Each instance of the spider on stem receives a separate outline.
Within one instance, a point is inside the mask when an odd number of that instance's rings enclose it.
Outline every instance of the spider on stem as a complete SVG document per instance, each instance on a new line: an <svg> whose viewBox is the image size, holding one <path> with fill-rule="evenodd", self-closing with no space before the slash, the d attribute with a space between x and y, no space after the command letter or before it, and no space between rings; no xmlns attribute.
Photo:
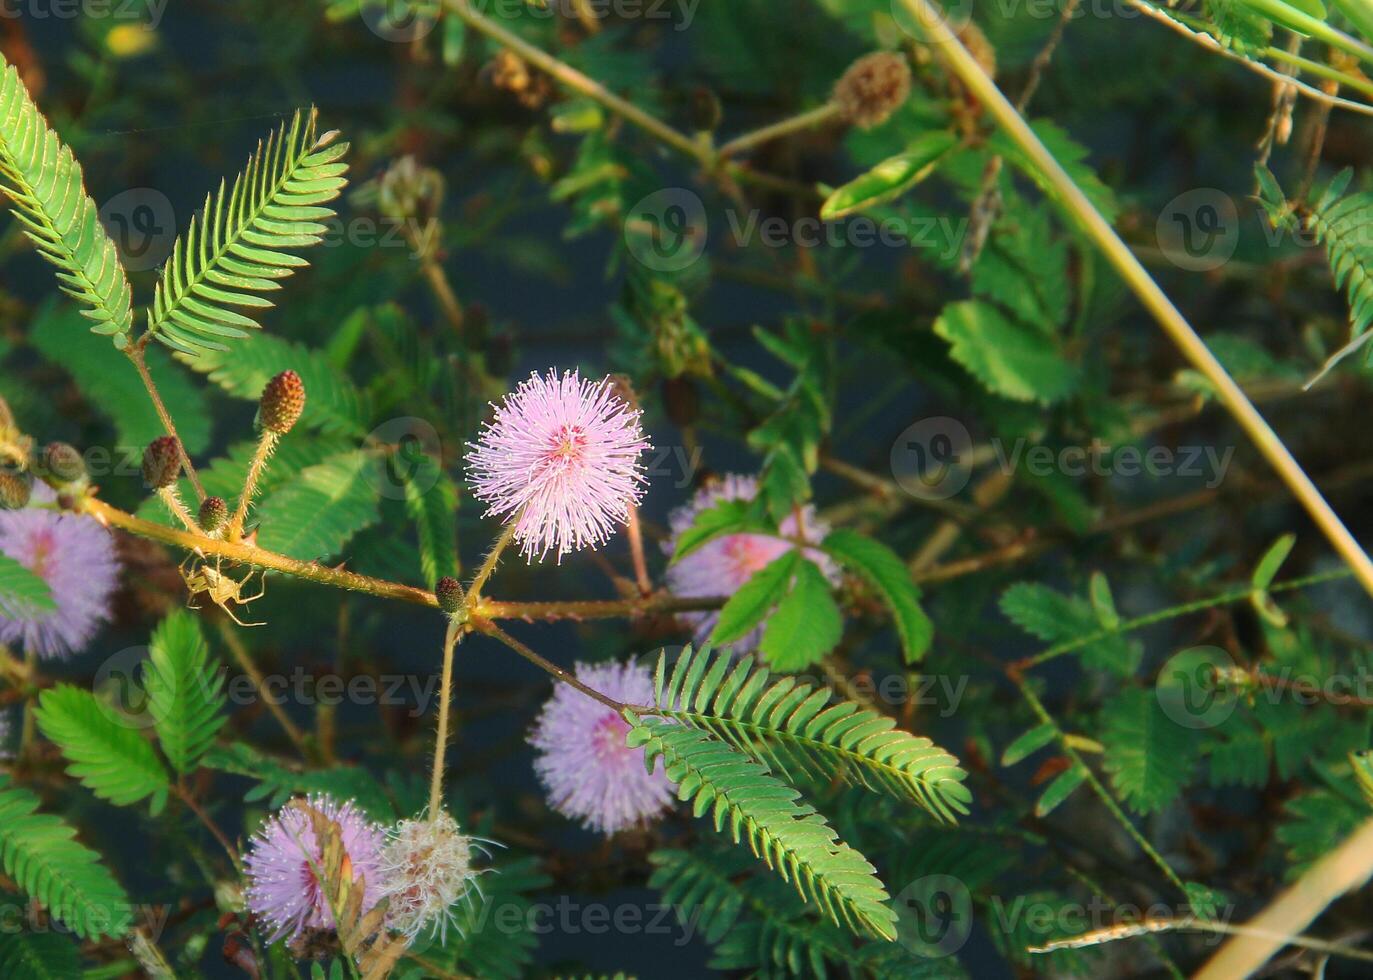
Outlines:
<svg viewBox="0 0 1373 980"><path fill-rule="evenodd" d="M260 590L256 595L244 596L243 591L251 579L252 571L241 581L222 572L221 559L217 556L213 567L203 560L196 564L198 553L189 556L178 569L189 591L187 606L194 609L201 607L193 601L198 594L203 593L237 624L243 627L266 626L265 622L244 622L228 607L231 602L240 607L245 607L265 595L266 570L261 571Z"/></svg>

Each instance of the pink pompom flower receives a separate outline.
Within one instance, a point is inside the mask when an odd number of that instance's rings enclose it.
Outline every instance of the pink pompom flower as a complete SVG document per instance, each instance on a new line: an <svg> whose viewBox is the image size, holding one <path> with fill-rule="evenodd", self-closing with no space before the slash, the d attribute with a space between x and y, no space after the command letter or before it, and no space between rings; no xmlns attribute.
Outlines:
<svg viewBox="0 0 1373 980"><path fill-rule="evenodd" d="M831 530L820 518L809 504L780 523L780 536L756 533L737 533L714 538L667 568L666 579L669 592L681 598L705 598L732 595L758 571L796 547L796 540L817 547ZM669 514L670 538L662 545L668 556L674 553L678 538L690 528L700 514L726 501L751 501L757 496L758 486L755 478L731 473L698 490L689 502ZM683 613L681 618L694 627L694 641L704 643L718 620L717 611ZM817 564L828 580L837 586L842 576L836 563L816 547L805 547L803 555ZM757 650L767 620L732 645L735 652L743 654Z"/></svg>
<svg viewBox="0 0 1373 980"><path fill-rule="evenodd" d="M290 802L260 827L243 862L248 879L246 894L248 909L271 928L268 942L297 937L306 928L332 929L335 920L315 870L323 864L322 848L306 806L339 823L341 840L355 876L365 877L364 910L374 907L382 895L381 851L386 839L384 829L368 820L352 801L338 802L325 795Z"/></svg>
<svg viewBox="0 0 1373 980"><path fill-rule="evenodd" d="M55 493L42 483L35 485L31 504L18 510L0 510L0 552L17 561L48 582L56 608L43 610L10 610L15 616L0 615L0 642L15 645L46 658L61 658L83 649L95 635L100 624L110 618L112 595L118 583L119 569L112 533L91 517L52 510Z"/></svg>
<svg viewBox="0 0 1373 980"><path fill-rule="evenodd" d="M650 446L640 425L640 413L614 394L609 378L594 382L580 377L577 371L532 375L495 407L494 421L486 425L466 456L473 494L488 505L486 514L517 521L514 538L528 562L555 549L559 560L572 551L602 543L628 519L630 507L637 503L647 482L638 456Z"/></svg>
<svg viewBox="0 0 1373 980"><path fill-rule="evenodd" d="M552 808L592 830L610 834L656 817L669 806L673 797L672 785L659 764L651 774L645 767L643 747L631 748L624 744L629 725L613 710L567 684L559 684L543 708L529 740L539 753L534 764ZM648 667L632 663L578 664L574 676L587 686L623 703L645 705L653 703L653 679Z"/></svg>

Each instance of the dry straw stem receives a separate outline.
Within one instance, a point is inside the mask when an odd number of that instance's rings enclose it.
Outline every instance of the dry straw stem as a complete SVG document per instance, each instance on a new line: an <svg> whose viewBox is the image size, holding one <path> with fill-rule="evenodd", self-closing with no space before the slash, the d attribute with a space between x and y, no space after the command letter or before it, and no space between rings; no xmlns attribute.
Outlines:
<svg viewBox="0 0 1373 980"><path fill-rule="evenodd" d="M1363 885L1373 874L1373 820L1368 820L1342 844L1308 869L1305 874L1244 927L1244 933L1229 940L1195 975L1195 980L1221 980L1249 976L1259 970L1290 938L1298 935L1336 898Z"/></svg>
<svg viewBox="0 0 1373 980"><path fill-rule="evenodd" d="M1211 382L1219 398L1354 573L1369 595L1373 597L1373 563L1279 438L1184 317L1003 94L979 64L950 31L943 13L929 0L899 0L935 42L930 47L1008 135L1051 189L1058 205L1074 218L1190 363Z"/></svg>

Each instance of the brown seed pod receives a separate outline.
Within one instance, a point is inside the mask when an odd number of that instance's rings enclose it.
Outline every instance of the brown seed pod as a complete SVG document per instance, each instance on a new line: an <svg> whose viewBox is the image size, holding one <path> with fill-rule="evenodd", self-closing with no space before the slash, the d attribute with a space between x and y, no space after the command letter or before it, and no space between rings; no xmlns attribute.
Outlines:
<svg viewBox="0 0 1373 980"><path fill-rule="evenodd" d="M178 477L181 469L181 457L179 444L173 436L162 436L150 443L145 451L142 464L142 472L146 485L153 489L160 489L172 485Z"/></svg>
<svg viewBox="0 0 1373 980"><path fill-rule="evenodd" d="M263 428L281 435L288 433L298 420L305 406L306 396L304 385L299 375L290 369L273 377L266 385L261 396L259 417Z"/></svg>
<svg viewBox="0 0 1373 980"><path fill-rule="evenodd" d="M905 57L895 52L879 51L859 58L848 68L835 85L832 97L844 119L854 125L867 129L885 122L907 99L911 85L911 72Z"/></svg>

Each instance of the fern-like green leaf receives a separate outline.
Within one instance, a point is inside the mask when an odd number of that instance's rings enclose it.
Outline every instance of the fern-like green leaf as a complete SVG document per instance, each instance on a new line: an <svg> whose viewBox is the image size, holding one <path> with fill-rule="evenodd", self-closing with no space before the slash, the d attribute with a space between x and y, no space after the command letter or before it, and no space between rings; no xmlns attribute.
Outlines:
<svg viewBox="0 0 1373 980"><path fill-rule="evenodd" d="M263 547L297 558L310 560L337 554L354 534L376 522L380 515L378 504L380 480L377 459L364 451L350 451L305 469L266 498L257 511L260 526L258 542Z"/></svg>
<svg viewBox="0 0 1373 980"><path fill-rule="evenodd" d="M28 980L67 980L81 975L80 959L77 946L67 937L52 931L36 932L0 930L0 976Z"/></svg>
<svg viewBox="0 0 1373 980"><path fill-rule="evenodd" d="M335 216L325 205L337 197L346 183L346 164L339 162L349 145L336 142L336 132L317 134L315 110L296 113L288 127L284 124L261 143L230 189L222 181L218 192L207 196L204 208L174 245L148 312L148 333L169 347L190 354L226 349L225 341L243 338L259 323L234 308L258 310L274 305L262 295L280 288L279 281L309 263L292 252L318 243L328 229L322 222Z"/></svg>
<svg viewBox="0 0 1373 980"><path fill-rule="evenodd" d="M1105 728L1101 737L1106 749L1104 764L1116 788L1137 813L1146 814L1159 810L1173 801L1190 779L1198 754L1194 732L1173 721L1164 711L1153 691L1126 689L1104 708Z"/></svg>
<svg viewBox="0 0 1373 980"><path fill-rule="evenodd" d="M113 709L101 704L91 693L69 684L60 684L41 693L36 716L43 734L58 745L70 763L68 771L98 796L119 805L130 805L152 796L152 811L158 812L165 803L169 787L169 776L150 743L134 728L119 720Z"/></svg>
<svg viewBox="0 0 1373 980"><path fill-rule="evenodd" d="M38 351L71 378L92 410L111 419L118 440L108 466L126 466L125 473L136 473L144 447L166 431L136 372L120 365L111 365L108 344L103 338L73 330L82 323L73 305L63 302L48 302L41 305L28 327L27 338ZM203 386L175 366L163 350L150 348L144 352L145 362L173 419L185 449L194 456L210 446L211 420ZM92 447L89 462L93 469L100 467L99 449Z"/></svg>
<svg viewBox="0 0 1373 980"><path fill-rule="evenodd" d="M440 577L457 574L458 567L456 514L458 506L457 487L432 457L422 454L407 461L412 467L404 486L406 508L418 531L421 572L428 587L433 589Z"/></svg>
<svg viewBox="0 0 1373 980"><path fill-rule="evenodd" d="M0 867L19 887L82 938L117 937L127 932L133 911L127 894L100 861L99 855L73 839L76 832L57 816L37 812L40 800L29 791L11 786L8 775L0 775Z"/></svg>
<svg viewBox="0 0 1373 980"><path fill-rule="evenodd" d="M149 698L149 707L163 751L175 771L184 774L195 769L228 717L222 713L224 679L209 651L197 619L185 610L177 610L161 622L153 634L144 681Z"/></svg>
<svg viewBox="0 0 1373 980"><path fill-rule="evenodd" d="M1318 373L1305 384L1309 389L1346 357L1365 347L1373 333L1369 328L1373 321L1373 246L1367 230L1373 226L1373 193L1363 192L1342 196L1352 177L1352 170L1346 169L1332 178L1308 209L1286 201L1276 180L1268 170L1258 168L1262 204L1275 225L1293 225L1297 221L1324 246L1336 287L1346 294L1350 308L1350 340L1327 358Z"/></svg>
<svg viewBox="0 0 1373 980"><path fill-rule="evenodd" d="M896 728L893 719L848 701L835 700L832 692L793 677L783 677L769 684L769 671L746 657L731 668L729 653L686 648L668 677L665 655L660 654L655 681L655 703L665 717L718 737L759 763L782 772L797 771L824 779L838 779L914 802L939 819L952 822L967 811L971 795L963 782L967 777L954 757L927 739Z"/></svg>
<svg viewBox="0 0 1373 980"><path fill-rule="evenodd" d="M643 747L650 770L661 757L668 778L677 785L679 799L692 802L696 817L711 811L716 832L724 832L726 825L736 844L746 838L753 852L794 886L804 900L815 902L829 918L858 932L886 939L895 939L895 914L887 904L888 893L865 857L841 841L824 817L804 802L798 802L799 792L769 773L767 767L702 731L661 718L639 717L627 709L625 716L631 727L626 744Z"/></svg>
<svg viewBox="0 0 1373 980"><path fill-rule="evenodd" d="M59 287L81 304L83 315L94 322L93 332L113 336L119 346L126 346L132 323L131 290L115 247L98 218L98 209L84 187L82 168L33 103L15 68L0 58L0 192L12 199L13 213L41 255L58 268Z"/></svg>

